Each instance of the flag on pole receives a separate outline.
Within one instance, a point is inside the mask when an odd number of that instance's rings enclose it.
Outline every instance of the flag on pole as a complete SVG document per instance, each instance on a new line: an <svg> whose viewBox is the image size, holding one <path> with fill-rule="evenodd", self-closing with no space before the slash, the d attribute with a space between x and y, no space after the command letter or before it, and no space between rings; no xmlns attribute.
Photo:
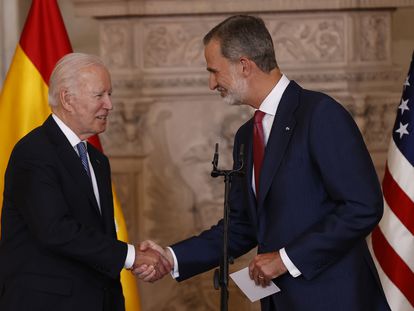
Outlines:
<svg viewBox="0 0 414 311"><path fill-rule="evenodd" d="M0 97L0 210L3 203L4 175L11 152L16 142L33 129L42 124L51 112L48 103L48 84L51 73L57 61L66 54L73 51L56 0L33 0L29 13L2 89ZM127 311L140 311L140 304L137 286L134 276L130 273L124 270L121 273L121 280ZM114 211L118 238L123 241L128 241L128 237L125 222L120 204L114 192ZM93 145L102 151L98 136L93 136L90 141Z"/></svg>
<svg viewBox="0 0 414 311"><path fill-rule="evenodd" d="M56 1L40 1L34 0L32 5L13 58L0 95L0 189L1 193L0 200L0 207L3 203L4 175L11 152L14 146L23 136L36 127L41 125L51 112L48 103L48 83L50 75L56 62L66 54L72 51L68 37Z"/></svg>
<svg viewBox="0 0 414 311"><path fill-rule="evenodd" d="M408 75L404 81L402 97L400 102L389 148L384 177L382 185L384 201L384 214L382 220L372 233L372 247L378 270L387 299L393 311L414 311L414 52Z"/></svg>

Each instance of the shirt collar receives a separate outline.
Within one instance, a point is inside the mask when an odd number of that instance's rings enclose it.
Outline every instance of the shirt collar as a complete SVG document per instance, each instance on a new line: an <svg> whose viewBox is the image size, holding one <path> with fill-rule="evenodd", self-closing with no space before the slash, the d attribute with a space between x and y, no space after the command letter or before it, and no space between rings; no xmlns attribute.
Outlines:
<svg viewBox="0 0 414 311"><path fill-rule="evenodd" d="M81 141L77 135L57 116L58 115L52 114L52 116L54 120L62 131L66 137L69 141L73 148L74 147L75 148L78 143L81 142Z"/></svg>
<svg viewBox="0 0 414 311"><path fill-rule="evenodd" d="M276 112L282 96L287 87L290 82L290 80L283 74L279 81L277 83L261 104L259 108L259 110L265 112L265 113L270 115L275 116Z"/></svg>

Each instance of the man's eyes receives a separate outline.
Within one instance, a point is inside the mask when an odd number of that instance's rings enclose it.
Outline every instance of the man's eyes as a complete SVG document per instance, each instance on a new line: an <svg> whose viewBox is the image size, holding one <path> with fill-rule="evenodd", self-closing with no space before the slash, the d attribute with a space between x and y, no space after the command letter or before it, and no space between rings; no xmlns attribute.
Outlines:
<svg viewBox="0 0 414 311"><path fill-rule="evenodd" d="M94 94L94 96L98 98L102 98L105 94L107 92L103 92L101 93ZM109 97L112 95L112 92L108 92L107 93Z"/></svg>

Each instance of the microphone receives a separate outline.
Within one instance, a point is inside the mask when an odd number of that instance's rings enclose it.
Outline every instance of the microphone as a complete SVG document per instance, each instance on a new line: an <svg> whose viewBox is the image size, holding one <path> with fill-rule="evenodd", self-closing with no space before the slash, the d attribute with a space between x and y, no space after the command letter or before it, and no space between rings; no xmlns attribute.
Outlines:
<svg viewBox="0 0 414 311"><path fill-rule="evenodd" d="M217 171L218 161L219 157L218 148L218 143L216 143L215 146L215 150L212 162L213 166L213 171L212 169L211 176L214 177L218 177L219 175Z"/></svg>

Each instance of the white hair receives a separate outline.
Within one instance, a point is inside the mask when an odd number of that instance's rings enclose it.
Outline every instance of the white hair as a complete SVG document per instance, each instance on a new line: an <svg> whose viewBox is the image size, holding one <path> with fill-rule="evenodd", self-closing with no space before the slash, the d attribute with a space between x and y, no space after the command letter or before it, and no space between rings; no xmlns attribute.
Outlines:
<svg viewBox="0 0 414 311"><path fill-rule="evenodd" d="M49 104L52 108L58 106L60 99L60 91L63 89L67 89L71 93L75 90L77 81L79 76L79 72L84 68L94 65L101 66L106 69L106 67L102 60L98 57L94 55L82 53L69 53L60 59L55 66L50 77L49 84L49 89L48 94L49 100Z"/></svg>

